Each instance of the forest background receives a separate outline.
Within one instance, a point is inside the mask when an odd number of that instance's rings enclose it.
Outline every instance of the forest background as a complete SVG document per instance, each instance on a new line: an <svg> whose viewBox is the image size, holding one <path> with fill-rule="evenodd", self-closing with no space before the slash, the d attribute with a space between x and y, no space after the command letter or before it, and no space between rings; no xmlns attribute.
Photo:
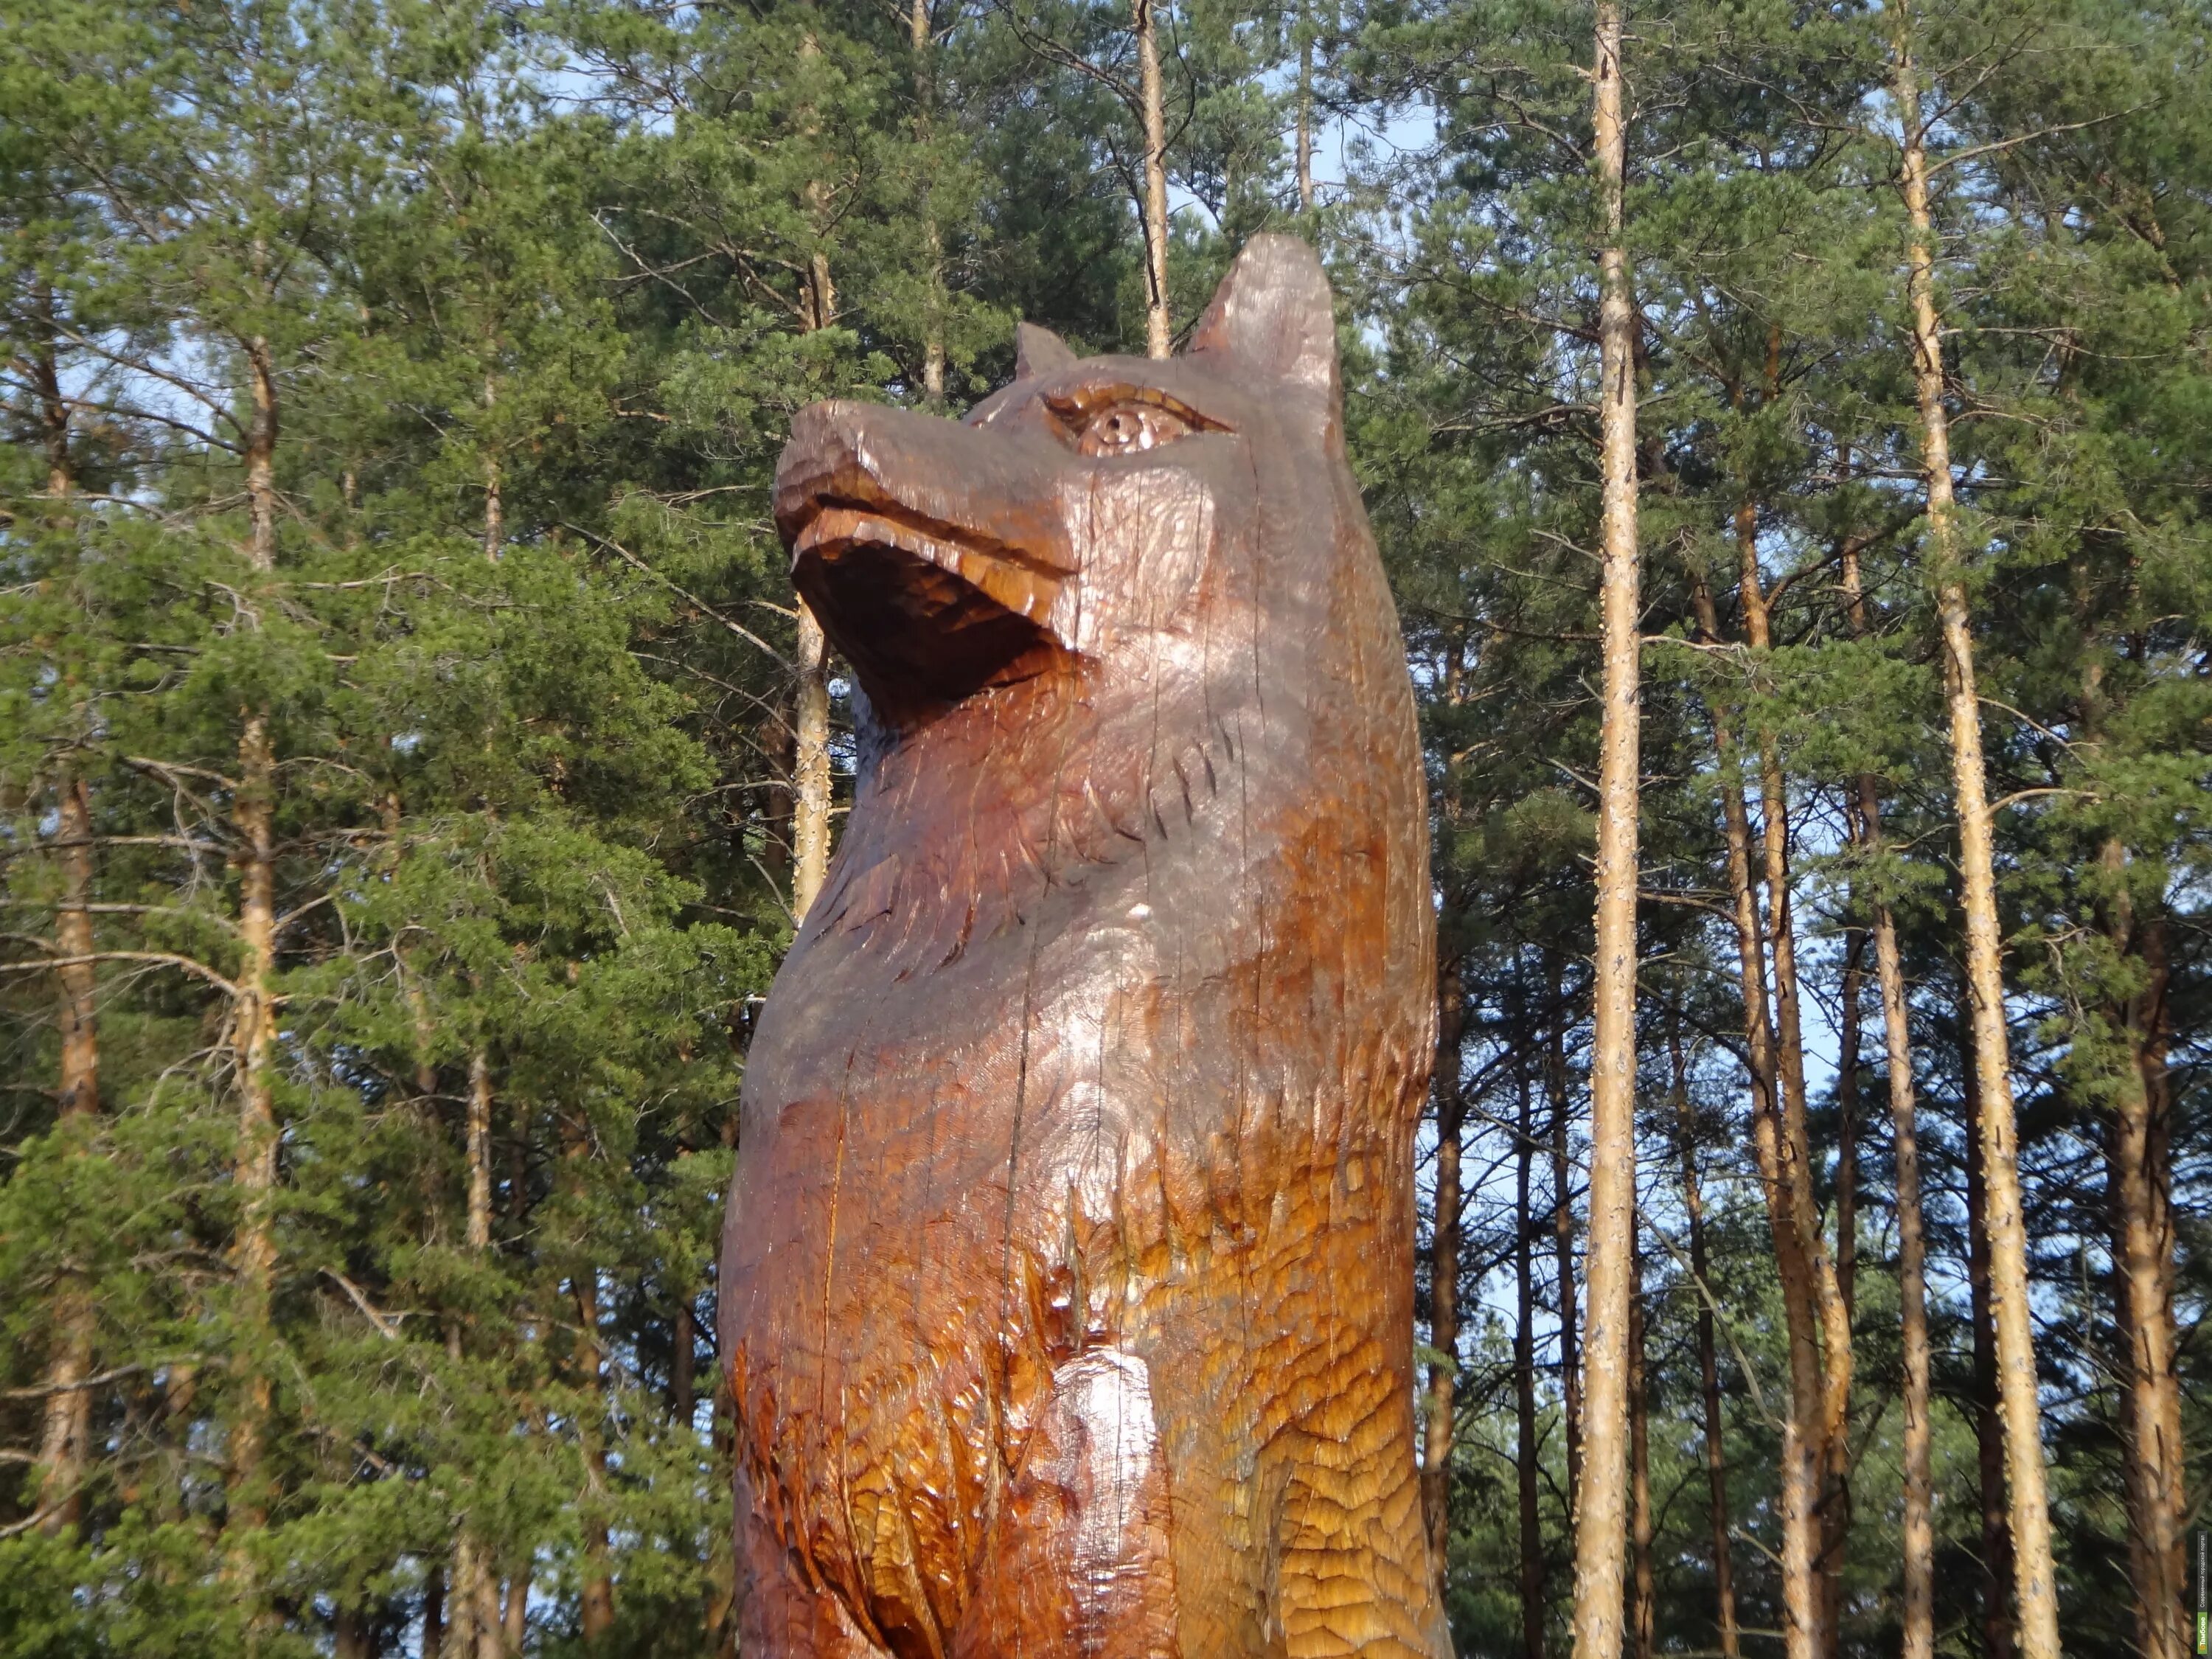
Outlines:
<svg viewBox="0 0 2212 1659"><path fill-rule="evenodd" d="M817 881L852 768L843 683L796 608L765 485L792 414L826 395L958 411L1009 376L1018 318L1086 351L1186 331L1229 258L1261 228L1312 238L1331 266L1347 362L1349 438L1399 599L1423 708L1441 916L1439 1079L1420 1145L1424 1492L1461 1652L1526 1658L1562 1647L1572 1595L1599 700L1600 275L1608 215L1591 136L1592 12L1563 0L7 0L0 5L0 1654L726 1655L733 1652L726 1402L714 1348L714 1254L750 1024ZM1944 1653L2012 1659L2012 1575L1957 815L1946 763L1942 604L1970 605L1996 859L2057 1595L2067 1647L2179 1659L2183 1531L2202 1510L2207 1358L2208 746L2212 746L2212 27L2189 0L1679 0L1630 15L1622 49L1642 569L1638 1313L1630 1340L1629 1640L1638 1656ZM1812 1555L1792 1554L1789 1448L1818 1431ZM1806 1174L1795 1200L1760 1150L1778 1127ZM1906 1498L1917 1431L1933 1502L1923 1526Z"/></svg>

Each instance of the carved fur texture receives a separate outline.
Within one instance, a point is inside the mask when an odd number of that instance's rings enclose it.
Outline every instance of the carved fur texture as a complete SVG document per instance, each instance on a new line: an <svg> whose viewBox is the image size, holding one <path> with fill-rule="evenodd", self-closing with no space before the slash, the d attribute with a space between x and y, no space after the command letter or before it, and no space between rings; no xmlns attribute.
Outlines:
<svg viewBox="0 0 2212 1659"><path fill-rule="evenodd" d="M853 403L805 410L781 463L776 507L799 586L859 680L868 712L857 796L831 872L772 991L750 1051L720 1276L724 1352L737 1405L742 1646L748 1655L1148 1659L1449 1652L1419 1512L1413 1408L1413 1133L1431 1070L1433 933L1421 762L1397 621L1343 447L1334 320L1321 265L1304 243L1262 236L1242 255L1180 359L1078 358L1042 331L1024 329L1020 377L961 422Z"/></svg>

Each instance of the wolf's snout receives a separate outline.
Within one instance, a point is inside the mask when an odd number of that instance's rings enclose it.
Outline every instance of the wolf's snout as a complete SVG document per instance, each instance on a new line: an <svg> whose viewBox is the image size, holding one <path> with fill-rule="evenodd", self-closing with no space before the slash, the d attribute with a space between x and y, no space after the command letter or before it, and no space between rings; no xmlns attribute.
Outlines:
<svg viewBox="0 0 2212 1659"><path fill-rule="evenodd" d="M793 578L880 713L897 723L959 701L985 686L1037 673L1066 653L1048 622L1074 566L1048 472L1019 441L965 428L948 420L849 401L831 401L800 411L778 469L774 501L778 526L793 556Z"/></svg>

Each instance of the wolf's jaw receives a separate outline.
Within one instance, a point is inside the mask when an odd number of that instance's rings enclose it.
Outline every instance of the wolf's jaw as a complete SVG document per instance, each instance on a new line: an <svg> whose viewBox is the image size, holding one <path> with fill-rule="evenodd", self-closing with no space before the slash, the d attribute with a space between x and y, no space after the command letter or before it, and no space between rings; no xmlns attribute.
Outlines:
<svg viewBox="0 0 2212 1659"><path fill-rule="evenodd" d="M831 562L856 547L875 546L907 553L975 588L1002 608L1040 626L1044 625L1067 575L1014 549L983 544L980 540L948 535L938 528L883 508L824 505L813 514L792 544L794 564L811 554Z"/></svg>
<svg viewBox="0 0 2212 1659"><path fill-rule="evenodd" d="M851 663L874 707L893 727L908 727L990 685L1025 679L1067 660L1069 654L1052 624L1067 577L1010 550L945 533L942 527L875 507L824 504L809 517L793 540L793 578L832 640Z"/></svg>

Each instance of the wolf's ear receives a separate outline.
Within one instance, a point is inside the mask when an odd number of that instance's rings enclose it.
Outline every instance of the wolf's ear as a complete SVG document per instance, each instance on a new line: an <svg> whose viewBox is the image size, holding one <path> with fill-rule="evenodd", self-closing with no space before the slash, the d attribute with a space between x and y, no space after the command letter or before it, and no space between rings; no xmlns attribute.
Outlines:
<svg viewBox="0 0 2212 1659"><path fill-rule="evenodd" d="M1016 380L1028 380L1059 372L1074 366L1078 358L1060 337L1049 330L1024 321L1018 323L1016 330Z"/></svg>
<svg viewBox="0 0 2212 1659"><path fill-rule="evenodd" d="M1290 236L1262 233L1250 239L1229 271L1190 339L1190 355L1225 358L1255 372L1313 386L1328 397L1333 410L1340 391L1335 325L1330 290L1318 256L1307 242Z"/></svg>

